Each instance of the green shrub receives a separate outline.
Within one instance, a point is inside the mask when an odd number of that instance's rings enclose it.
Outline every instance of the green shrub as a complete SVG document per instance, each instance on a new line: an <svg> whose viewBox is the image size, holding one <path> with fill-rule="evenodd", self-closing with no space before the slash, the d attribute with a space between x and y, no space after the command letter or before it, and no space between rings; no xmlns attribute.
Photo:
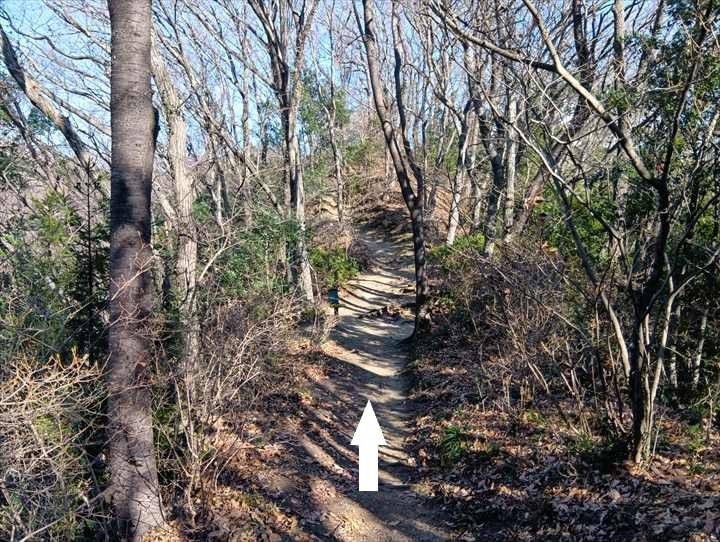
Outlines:
<svg viewBox="0 0 720 542"><path fill-rule="evenodd" d="M14 349L32 357L45 358L57 353L68 356L72 347L78 345L83 351L90 347L94 359L102 356L104 323L96 316L103 309L107 287L107 227L102 215L89 233L66 195L51 190L41 197L32 199L32 210L25 215L12 218L0 244L0 261L7 262L9 272L5 274L4 283L0 288L0 343L12 345ZM88 254L88 241L92 247L92 260Z"/></svg>
<svg viewBox="0 0 720 542"><path fill-rule="evenodd" d="M528 409L523 412L523 417L525 422L531 425L536 426L543 427L548 423L547 419L543 414L536 410L532 409Z"/></svg>
<svg viewBox="0 0 720 542"><path fill-rule="evenodd" d="M478 256L482 251L485 244L485 240L482 232L470 235L457 237L453 245L449 245L443 244L430 249L428 255L428 259L430 263L438 266L446 273L452 273L461 271L471 265L475 265L476 259L468 256Z"/></svg>
<svg viewBox="0 0 720 542"><path fill-rule="evenodd" d="M589 454L595 450L599 449L601 447L601 443L600 443L590 435L584 432L581 432L573 437L569 446L573 452L581 455L584 454Z"/></svg>
<svg viewBox="0 0 720 542"><path fill-rule="evenodd" d="M468 434L462 429L456 426L450 426L444 429L443 435L440 441L441 461L442 465L451 465L456 463L462 459L467 453L467 442L469 438Z"/></svg>
<svg viewBox="0 0 720 542"><path fill-rule="evenodd" d="M585 432L579 434L568 438L567 444L569 452L575 455L588 465L591 465L604 473L612 472L617 466L628 457L628 446L625 440L612 437L597 438Z"/></svg>
<svg viewBox="0 0 720 542"><path fill-rule="evenodd" d="M706 448L707 446L703 429L700 424L695 424L687 426L687 434L689 438L687 448L692 454L696 455Z"/></svg>
<svg viewBox="0 0 720 542"><path fill-rule="evenodd" d="M239 233L237 241L233 248L225 252L217 261L216 267L220 272L220 282L225 293L229 296L240 298L256 297L263 298L268 294L282 292L287 286L285 274L278 272L278 265L283 247L291 246L299 233L296 223L282 221L270 214L260 214L255 217L253 227Z"/></svg>
<svg viewBox="0 0 720 542"><path fill-rule="evenodd" d="M311 250L310 255L310 261L318 278L318 281L321 286L327 288L343 284L355 277L359 271L359 265L356 259L348 255L347 251L340 247L335 247L330 249L318 248Z"/></svg>

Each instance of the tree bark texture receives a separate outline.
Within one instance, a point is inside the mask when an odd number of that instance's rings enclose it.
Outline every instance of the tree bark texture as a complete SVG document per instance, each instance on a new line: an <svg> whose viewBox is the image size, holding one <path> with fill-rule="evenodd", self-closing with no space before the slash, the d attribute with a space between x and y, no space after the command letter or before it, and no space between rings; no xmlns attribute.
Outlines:
<svg viewBox="0 0 720 542"><path fill-rule="evenodd" d="M153 308L151 267L153 255L151 247L151 192L157 121L152 104L151 78L151 0L109 0L112 41L111 104L111 128L112 132L110 278L109 304L111 317L108 340L109 358L107 373L108 454L112 500L122 534L132 540L140 540L145 533L164 522L160 497L153 438L150 379L150 318Z"/></svg>

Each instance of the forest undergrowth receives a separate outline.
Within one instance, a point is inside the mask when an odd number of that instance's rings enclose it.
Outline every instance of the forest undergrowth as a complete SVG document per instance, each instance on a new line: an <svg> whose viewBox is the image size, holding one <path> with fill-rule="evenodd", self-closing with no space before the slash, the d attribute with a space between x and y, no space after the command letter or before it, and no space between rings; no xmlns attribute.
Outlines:
<svg viewBox="0 0 720 542"><path fill-rule="evenodd" d="M659 408L657 429L653 442L654 460L643 467L628 461L626 429L629 415L618 382L602 381L595 344L573 322L561 317L577 299L568 298L562 259L551 249L538 250L526 245L504 246L495 258L486 258L471 238L459 242L450 250L443 245L432 254L435 331L415 346L411 369L414 380L412 397L421 413L416 419L413 447L426 485L437 500L462 525L478 533L478 540L717 540L720 533L720 437L712 409L698 407L689 396L669 398ZM488 526L497 534L487 538Z"/></svg>

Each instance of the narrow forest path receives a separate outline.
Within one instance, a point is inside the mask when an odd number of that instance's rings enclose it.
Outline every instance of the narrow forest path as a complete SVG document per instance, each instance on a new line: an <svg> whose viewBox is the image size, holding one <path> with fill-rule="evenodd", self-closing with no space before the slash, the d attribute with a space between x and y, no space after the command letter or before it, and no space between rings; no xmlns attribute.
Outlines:
<svg viewBox="0 0 720 542"><path fill-rule="evenodd" d="M343 482L318 480L312 492L314 510L323 526L323 538L345 541L416 541L427 542L453 539L443 530L441 519L412 483L416 475L412 460L405 451L405 439L409 436L412 407L407 398L409 383L405 370L408 360L408 346L400 342L412 333L413 323L410 313L399 314L399 307L413 300L413 265L410 238L403 236L386 239L384 232L365 229L360 234L373 257L374 268L351 281L341 292L340 318L323 348L332 372L318 399L322 405L299 444L310 459L328 472L339 474ZM359 492L357 488L357 447L349 445L367 400L371 401L388 445L380 448L379 492Z"/></svg>

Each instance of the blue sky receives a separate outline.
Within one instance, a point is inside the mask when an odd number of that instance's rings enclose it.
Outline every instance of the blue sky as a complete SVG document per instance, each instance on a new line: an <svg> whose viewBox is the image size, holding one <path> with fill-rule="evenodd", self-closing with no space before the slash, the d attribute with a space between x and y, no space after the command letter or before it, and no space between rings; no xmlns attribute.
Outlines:
<svg viewBox="0 0 720 542"><path fill-rule="evenodd" d="M12 19L14 23L23 27L24 29L38 31L44 27L51 20L52 16L40 0L0 0L0 8L4 9Z"/></svg>

